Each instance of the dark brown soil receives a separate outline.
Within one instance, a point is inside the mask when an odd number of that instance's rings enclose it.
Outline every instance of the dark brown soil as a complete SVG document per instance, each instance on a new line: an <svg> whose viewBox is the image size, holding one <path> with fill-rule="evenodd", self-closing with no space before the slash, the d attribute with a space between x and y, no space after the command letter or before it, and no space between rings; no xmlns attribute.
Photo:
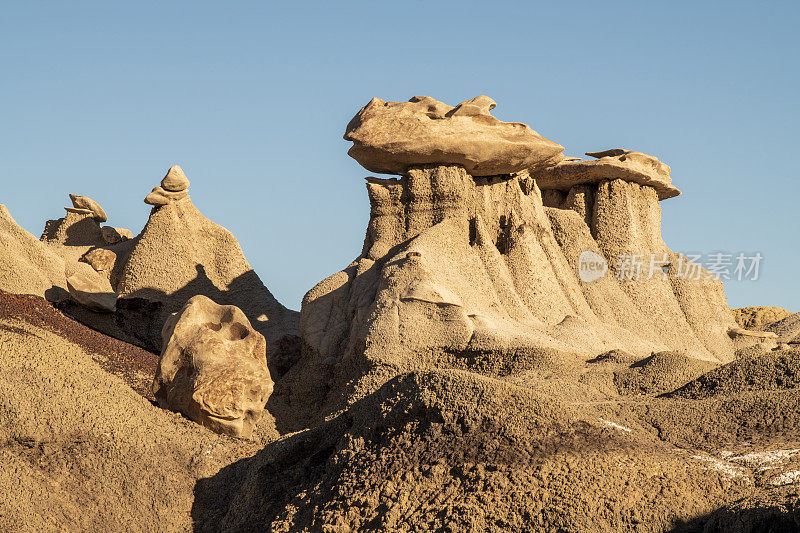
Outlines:
<svg viewBox="0 0 800 533"><path fill-rule="evenodd" d="M141 348L99 333L61 313L46 300L37 296L13 294L0 290L0 320L5 319L18 320L57 334L69 341L82 347L96 359L103 369L121 378L144 397L154 400L149 384L156 371L159 356ZM0 324L0 328L10 329L14 326Z"/></svg>

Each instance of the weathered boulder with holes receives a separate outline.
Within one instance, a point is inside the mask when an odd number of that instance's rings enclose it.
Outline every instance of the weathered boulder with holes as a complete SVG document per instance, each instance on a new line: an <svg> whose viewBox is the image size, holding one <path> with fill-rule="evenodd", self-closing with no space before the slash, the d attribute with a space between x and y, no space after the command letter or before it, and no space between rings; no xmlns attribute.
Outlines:
<svg viewBox="0 0 800 533"><path fill-rule="evenodd" d="M153 384L153 392L161 407L179 412L216 432L249 439L255 425L261 417L266 403L273 390L273 383L267 366L265 337L253 329L245 314L237 306L217 304L206 296L198 295L191 298L183 308L168 319L162 330L163 343L160 361Z"/></svg>

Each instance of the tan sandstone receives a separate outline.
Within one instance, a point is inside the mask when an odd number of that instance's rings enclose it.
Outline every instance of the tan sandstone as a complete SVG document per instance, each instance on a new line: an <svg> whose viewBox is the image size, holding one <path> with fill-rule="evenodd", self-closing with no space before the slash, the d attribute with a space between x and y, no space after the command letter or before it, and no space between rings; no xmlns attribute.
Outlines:
<svg viewBox="0 0 800 533"><path fill-rule="evenodd" d="M670 176L670 167L654 157L639 152L621 149L611 149L600 152L589 152L585 154L598 159L586 161L565 160L553 166L531 170L531 175L542 190L555 189L568 192L573 186L585 184L596 184L607 179L619 179L652 187L657 191L659 201L680 195L680 190L673 185Z"/></svg>
<svg viewBox="0 0 800 533"><path fill-rule="evenodd" d="M427 96L415 96L407 102L387 102L375 97L348 123L344 139L354 142L348 153L370 172L402 174L411 166L429 164L457 164L462 166L473 176L508 174L539 165L554 158L563 151L563 147L543 137L524 124L503 122L492 116L490 112L496 105L490 97L480 96L463 102L454 108Z"/></svg>
<svg viewBox="0 0 800 533"><path fill-rule="evenodd" d="M87 210L92 213L93 218L99 222L103 222L107 221L107 215L100 205L95 201L88 197L74 194L70 194L69 196L73 204L74 208Z"/></svg>
<svg viewBox="0 0 800 533"><path fill-rule="evenodd" d="M158 207L163 206L176 201L185 199L189 197L188 193L186 190L178 192L173 192L166 190L160 186L156 186L144 199L144 203Z"/></svg>
<svg viewBox="0 0 800 533"><path fill-rule="evenodd" d="M190 184L188 179L180 166L174 165L169 170L161 182L161 186L165 191L176 192L182 191L188 188Z"/></svg>
<svg viewBox="0 0 800 533"><path fill-rule="evenodd" d="M72 272L67 275L67 287L70 295L75 302L91 310L101 312L114 312L116 308L117 296L107 278L99 274L83 263L76 263ZM87 268L77 268L82 266Z"/></svg>
<svg viewBox="0 0 800 533"><path fill-rule="evenodd" d="M116 253L111 250L103 248L95 248L87 253L82 259L97 271L108 271L112 269L116 261L117 257Z"/></svg>
<svg viewBox="0 0 800 533"><path fill-rule="evenodd" d="M218 305L205 296L198 295L191 298L179 313L174 314L165 324L162 332L163 342L161 357L152 390L161 407L177 411L217 432L239 437L249 438L274 387L266 362L266 342L263 336L253 329L247 318L238 307Z"/></svg>

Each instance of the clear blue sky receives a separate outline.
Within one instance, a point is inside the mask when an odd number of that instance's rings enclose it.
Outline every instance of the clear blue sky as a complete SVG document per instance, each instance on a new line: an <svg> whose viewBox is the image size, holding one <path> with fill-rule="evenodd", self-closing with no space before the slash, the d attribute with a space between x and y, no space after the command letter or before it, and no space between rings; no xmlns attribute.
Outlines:
<svg viewBox="0 0 800 533"><path fill-rule="evenodd" d="M142 200L171 164L181 164L192 182L191 196L201 211L236 234L250 262L279 300L296 310L305 291L358 256L369 214L362 168L347 156L343 130L350 118L374 96L399 101L421 93L454 104L483 93L497 100L496 117L526 123L573 154L619 146L652 154L671 165L675 182L685 195L662 203L665 241L676 251L762 252L764 259L761 280L725 284L731 306L776 305L800 312L798 215L800 185L797 160L800 81L800 6L797 2L431 2L130 2L123 6L107 2L3 2L0 12L0 183L0 199L24 227L38 236L46 219L61 217L71 191L98 200L110 215L110 224L140 231L150 210Z"/></svg>

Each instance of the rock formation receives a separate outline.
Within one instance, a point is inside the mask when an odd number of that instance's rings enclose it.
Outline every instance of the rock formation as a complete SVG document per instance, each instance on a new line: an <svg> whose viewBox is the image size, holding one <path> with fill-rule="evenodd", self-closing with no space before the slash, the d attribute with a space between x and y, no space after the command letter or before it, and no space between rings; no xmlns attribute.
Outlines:
<svg viewBox="0 0 800 533"><path fill-rule="evenodd" d="M283 337L297 333L298 314L282 306L264 285L247 261L236 239L229 231L206 218L193 204L185 188L178 192L167 190L188 186L188 181L179 166L173 166L162 181L157 197L170 198L164 205L156 203L142 232L135 239L119 244L129 246L130 250L123 255L119 254L112 279L114 287L126 306L136 301L156 303L160 309L155 316L139 317L132 311L123 329L136 338L136 342L155 349L161 344L160 327L171 313L177 312L193 296L202 294L222 305L235 305L243 311L258 332L267 337L268 355L275 352ZM118 333L117 326L108 325ZM155 331L152 323L160 324ZM100 324L94 326L105 330Z"/></svg>
<svg viewBox="0 0 800 533"><path fill-rule="evenodd" d="M103 237L100 226L94 214L89 209L75 208L64 208L67 212L65 217L54 220L48 220L45 225L41 240L49 245L60 245L72 247L88 247L105 245L106 241Z"/></svg>
<svg viewBox="0 0 800 533"><path fill-rule="evenodd" d="M405 102L387 102L374 97L348 124L344 138L354 143L348 154L373 173L403 174L409 167L427 164L457 164L462 166L473 176L485 176L514 173L540 164L546 161L558 159L563 147L544 138L524 124L501 122L489 113L497 104L491 99L483 95L463 102L454 108L427 96L416 96Z"/></svg>
<svg viewBox="0 0 800 533"><path fill-rule="evenodd" d="M158 530L237 531L398 530L697 531L796 530L800 427L800 315L784 316L776 323L755 312L764 332L734 322L718 280L666 246L660 235L660 201L675 193L667 167L650 156L623 150L590 153L597 161L567 159L545 141L499 142L512 130L487 114L494 103L482 96L452 109L433 100L413 99L407 107L371 110L353 131L395 136L396 146L366 134L355 155L400 178L366 180L372 210L361 255L349 266L318 284L305 296L297 338L297 314L278 304L252 271L233 235L205 218L189 200L185 174L174 166L149 199L154 207L143 233L131 239L101 227L98 244L88 244L77 229L98 226L95 210L70 206L59 236L41 243L16 225L0 205L0 288L41 293L68 285L77 304L0 292L0 495L0 529ZM227 439L152 404L154 399L217 431L253 439ZM161 348L161 358L98 332ZM507 174L481 176L505 157ZM427 102L424 121L415 109Z"/></svg>
<svg viewBox="0 0 800 533"><path fill-rule="evenodd" d="M111 250L104 248L94 248L83 257L83 261L89 264L94 270L99 272L101 271L110 272L113 268L116 262L117 257L116 253Z"/></svg>
<svg viewBox="0 0 800 533"><path fill-rule="evenodd" d="M566 160L552 166L535 169L530 173L542 190L556 189L567 193L578 185L594 185L610 179L619 179L651 187L657 191L659 201L680 195L680 191L672 185L670 177L670 167L653 157L639 152L620 149L612 149L600 152L590 152L585 154L598 159L592 161Z"/></svg>
<svg viewBox="0 0 800 533"><path fill-rule="evenodd" d="M190 183L180 166L176 165L169 169L162 181L160 186L155 187L152 191L145 199L145 203L155 206L163 206L173 202L188 198L188 188Z"/></svg>
<svg viewBox="0 0 800 533"><path fill-rule="evenodd" d="M107 215L100 205L89 197L73 194L68 195L73 203L74 211L72 212L79 211L83 212L88 211L88 214L91 214L94 219L101 223L107 221Z"/></svg>
<svg viewBox="0 0 800 533"><path fill-rule="evenodd" d="M547 149L539 152L529 132L524 153L537 153L532 159L516 158L496 149L496 136L478 134L486 124L502 129L507 126L483 118L469 127L454 125L488 114L487 101L479 98L464 116L432 99L415 98L405 105L374 100L349 123L347 137L356 143L349 153L368 169L396 172L405 169L400 179L367 178L371 212L362 253L349 267L319 283L304 296L301 314L303 358L291 378L276 388L276 395L311 412L330 413L369 392L395 374L414 368L449 366L446 361L483 353L503 361L519 350L530 350L556 358L572 354L593 357L612 350L624 350L640 359L656 352L679 351L697 359L720 363L733 360L735 347L729 332L735 326L719 280L667 247L661 237L660 199L678 193L669 183L669 167L646 155L627 151L598 152L598 162L562 162L552 159L562 148L542 140ZM386 137L385 146L417 146L420 141L412 122L435 123L423 135L462 147L467 167L453 164L452 154L431 140L431 151L365 149L382 145L365 133L372 122ZM480 163L494 158L516 161L513 167L492 166L490 173L508 173L489 177L470 174L467 168L486 168ZM605 264L604 276L588 278L582 271L587 255ZM683 275L686 268L699 273L696 280ZM437 129L462 116L449 130ZM525 172L518 165L537 167ZM626 266L626 257L639 263ZM520 124L513 130L530 131Z"/></svg>
<svg viewBox="0 0 800 533"><path fill-rule="evenodd" d="M251 436L254 424L260 419L273 386L266 359L266 343L264 337L253 329L246 316L234 305L221 306L204 296L198 295L191 298L180 312L173 315L164 325L161 357L153 385L153 392L162 407L177 411L217 432L247 438Z"/></svg>

